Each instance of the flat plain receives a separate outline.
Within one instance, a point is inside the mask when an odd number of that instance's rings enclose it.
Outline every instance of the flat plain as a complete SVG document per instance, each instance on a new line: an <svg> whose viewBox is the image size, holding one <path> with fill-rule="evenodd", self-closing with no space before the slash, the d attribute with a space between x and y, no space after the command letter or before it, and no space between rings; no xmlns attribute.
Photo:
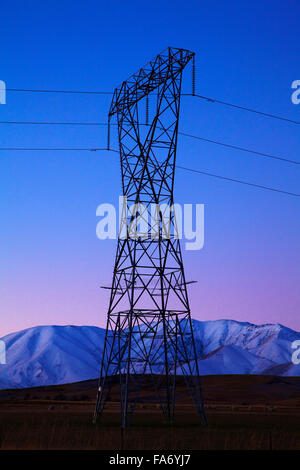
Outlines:
<svg viewBox="0 0 300 470"><path fill-rule="evenodd" d="M1 390L0 395L0 450L88 449L93 450L249 450L300 449L300 378L291 377L232 375L230 376L205 376L202 380L208 426L202 426L184 385L182 378L178 377L177 396L174 425L170 427L165 422L159 406L154 400L150 384L146 382L141 397L141 402L137 403L130 428L120 429L120 420L117 385L113 386L111 394L100 421L96 426L92 424L92 418L98 381L93 380L71 384L24 389Z"/></svg>

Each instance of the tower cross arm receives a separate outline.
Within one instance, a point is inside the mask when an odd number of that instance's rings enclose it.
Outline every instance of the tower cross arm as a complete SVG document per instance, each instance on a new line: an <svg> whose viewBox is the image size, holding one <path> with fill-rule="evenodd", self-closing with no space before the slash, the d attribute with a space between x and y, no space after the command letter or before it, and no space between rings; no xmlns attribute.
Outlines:
<svg viewBox="0 0 300 470"><path fill-rule="evenodd" d="M129 108L164 83L165 83L169 76L176 75L182 71L186 65L192 58L195 54L193 52L183 49L168 47L168 48L149 62L136 73L122 83L123 84L115 89L109 113L109 117L118 112L122 112L125 108Z"/></svg>

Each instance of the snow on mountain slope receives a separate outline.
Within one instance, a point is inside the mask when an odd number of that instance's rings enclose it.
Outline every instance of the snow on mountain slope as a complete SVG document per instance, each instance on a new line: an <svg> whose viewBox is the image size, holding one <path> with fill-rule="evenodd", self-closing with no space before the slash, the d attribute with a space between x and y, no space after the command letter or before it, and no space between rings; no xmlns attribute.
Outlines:
<svg viewBox="0 0 300 470"><path fill-rule="evenodd" d="M222 320L201 322L193 320L194 328L198 352L198 356L211 353L221 346L232 345L239 347L244 351L258 357L258 359L266 359L274 364L290 363L292 350L291 345L294 340L300 339L300 333L292 330L279 324L272 324L256 325L249 323L230 320Z"/></svg>
<svg viewBox="0 0 300 470"><path fill-rule="evenodd" d="M66 383L96 378L99 373L105 331L100 328L89 326L39 326L8 335L1 339L6 343L7 364L0 366L0 389L9 388L17 388ZM300 365L292 365L291 358L293 351L291 345L294 340L300 340L300 334L279 324L256 325L229 320L221 320L201 322L193 320L200 374L253 374L300 375Z"/></svg>
<svg viewBox="0 0 300 470"><path fill-rule="evenodd" d="M104 330L94 327L86 326L39 326L8 335L2 339L6 345L6 365L0 365L0 388L14 387L14 388L66 383L93 378L97 377L104 339Z"/></svg>

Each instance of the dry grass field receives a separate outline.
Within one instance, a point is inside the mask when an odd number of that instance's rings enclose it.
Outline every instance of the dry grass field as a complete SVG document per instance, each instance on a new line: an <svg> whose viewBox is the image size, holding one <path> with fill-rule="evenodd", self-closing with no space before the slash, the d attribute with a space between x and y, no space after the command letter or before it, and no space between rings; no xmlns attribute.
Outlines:
<svg viewBox="0 0 300 470"><path fill-rule="evenodd" d="M96 427L91 423L96 389L96 381L89 381L66 385L17 390L0 391L0 450L31 449L39 450L46 449L137 450L207 450L220 449L237 450L300 449L300 378L280 378L272 376L208 376L203 378L203 386L208 422L208 427L201 426L183 385L179 379L174 427L168 427L164 422L158 405L153 402L150 389L145 389L142 403L138 404L131 427L121 431L119 424L119 412L117 388L113 388L111 398L107 405L100 423Z"/></svg>

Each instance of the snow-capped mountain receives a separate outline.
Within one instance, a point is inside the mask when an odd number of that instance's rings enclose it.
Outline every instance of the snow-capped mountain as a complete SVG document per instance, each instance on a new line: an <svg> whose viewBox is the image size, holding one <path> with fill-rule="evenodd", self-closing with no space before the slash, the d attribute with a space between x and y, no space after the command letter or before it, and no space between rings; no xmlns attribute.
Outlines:
<svg viewBox="0 0 300 470"><path fill-rule="evenodd" d="M97 378L99 371L105 332L103 329L91 326L39 326L8 335L2 338L6 348L6 364L0 364L0 389L29 387L67 383ZM292 343L296 340L300 340L300 333L278 324L255 325L250 323L243 323L231 320L201 321L193 320L194 331L201 375L222 374L272 374L279 375L300 376L300 365L292 364Z"/></svg>

